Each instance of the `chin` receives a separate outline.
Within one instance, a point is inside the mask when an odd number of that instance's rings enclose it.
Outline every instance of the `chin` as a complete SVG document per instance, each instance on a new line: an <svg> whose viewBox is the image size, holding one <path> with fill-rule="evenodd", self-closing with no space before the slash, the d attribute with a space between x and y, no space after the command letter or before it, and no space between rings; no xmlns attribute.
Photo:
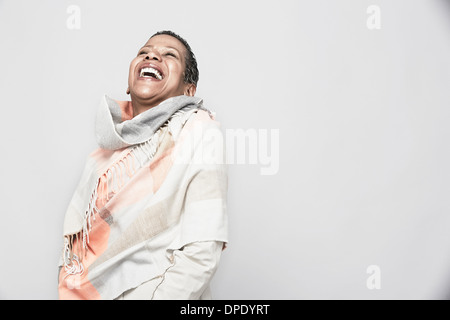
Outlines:
<svg viewBox="0 0 450 320"><path fill-rule="evenodd" d="M151 89L152 88L144 88L139 90L131 90L134 96L143 99L151 99L160 95L162 95L161 93Z"/></svg>

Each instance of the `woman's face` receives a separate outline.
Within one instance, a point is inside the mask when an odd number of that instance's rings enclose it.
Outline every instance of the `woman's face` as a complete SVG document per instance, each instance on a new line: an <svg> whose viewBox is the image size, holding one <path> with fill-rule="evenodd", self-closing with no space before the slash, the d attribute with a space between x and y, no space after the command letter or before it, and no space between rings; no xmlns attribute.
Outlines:
<svg viewBox="0 0 450 320"><path fill-rule="evenodd" d="M185 94L192 96L195 94L195 85L184 83L185 59L185 47L179 40L169 35L157 35L148 40L146 44L139 50L137 55L131 62L129 71L128 86L132 101L136 101L143 105L154 106L171 97Z"/></svg>

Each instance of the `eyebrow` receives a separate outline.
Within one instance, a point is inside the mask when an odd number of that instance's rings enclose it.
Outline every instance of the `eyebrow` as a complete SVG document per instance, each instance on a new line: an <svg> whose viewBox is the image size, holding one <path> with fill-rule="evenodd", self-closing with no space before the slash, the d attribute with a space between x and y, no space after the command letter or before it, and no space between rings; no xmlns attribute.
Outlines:
<svg viewBox="0 0 450 320"><path fill-rule="evenodd" d="M169 46L162 46L165 48L172 49L176 51L181 55L179 50L173 47ZM155 46L152 45L145 45L147 46L143 46L139 51L146 47L147 47L151 48Z"/></svg>

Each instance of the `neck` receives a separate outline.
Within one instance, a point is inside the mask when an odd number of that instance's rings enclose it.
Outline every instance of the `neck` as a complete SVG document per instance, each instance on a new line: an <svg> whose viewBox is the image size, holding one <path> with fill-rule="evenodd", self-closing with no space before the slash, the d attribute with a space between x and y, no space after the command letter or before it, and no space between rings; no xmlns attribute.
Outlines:
<svg viewBox="0 0 450 320"><path fill-rule="evenodd" d="M133 117L134 117L156 106L162 102L164 100L158 99L160 100L154 100L144 101L132 95L131 97L133 112Z"/></svg>

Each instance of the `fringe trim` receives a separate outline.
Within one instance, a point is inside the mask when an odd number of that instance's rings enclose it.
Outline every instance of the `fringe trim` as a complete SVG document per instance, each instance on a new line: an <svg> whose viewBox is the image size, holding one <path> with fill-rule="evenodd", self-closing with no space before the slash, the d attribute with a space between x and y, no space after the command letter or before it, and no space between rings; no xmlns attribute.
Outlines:
<svg viewBox="0 0 450 320"><path fill-rule="evenodd" d="M108 168L97 180L85 213L82 230L78 234L66 235L64 238L64 248L63 257L66 274L64 278L77 274L82 275L84 272L84 267L82 263L83 257L86 256L89 243L89 234L92 229L92 225L95 220L95 215L99 210L96 205L98 198L98 191L100 186L101 194L106 196L102 200L104 206L110 199L109 193L115 194L131 179L134 174L154 157L160 143L162 131L165 127L169 125L168 130L179 132L191 113L187 112L192 108L183 108L174 113L170 119L165 124L159 128L149 140L135 146L125 155ZM73 248L74 239L78 245L77 248ZM171 120L177 120L173 124ZM78 254L74 254L75 249Z"/></svg>

